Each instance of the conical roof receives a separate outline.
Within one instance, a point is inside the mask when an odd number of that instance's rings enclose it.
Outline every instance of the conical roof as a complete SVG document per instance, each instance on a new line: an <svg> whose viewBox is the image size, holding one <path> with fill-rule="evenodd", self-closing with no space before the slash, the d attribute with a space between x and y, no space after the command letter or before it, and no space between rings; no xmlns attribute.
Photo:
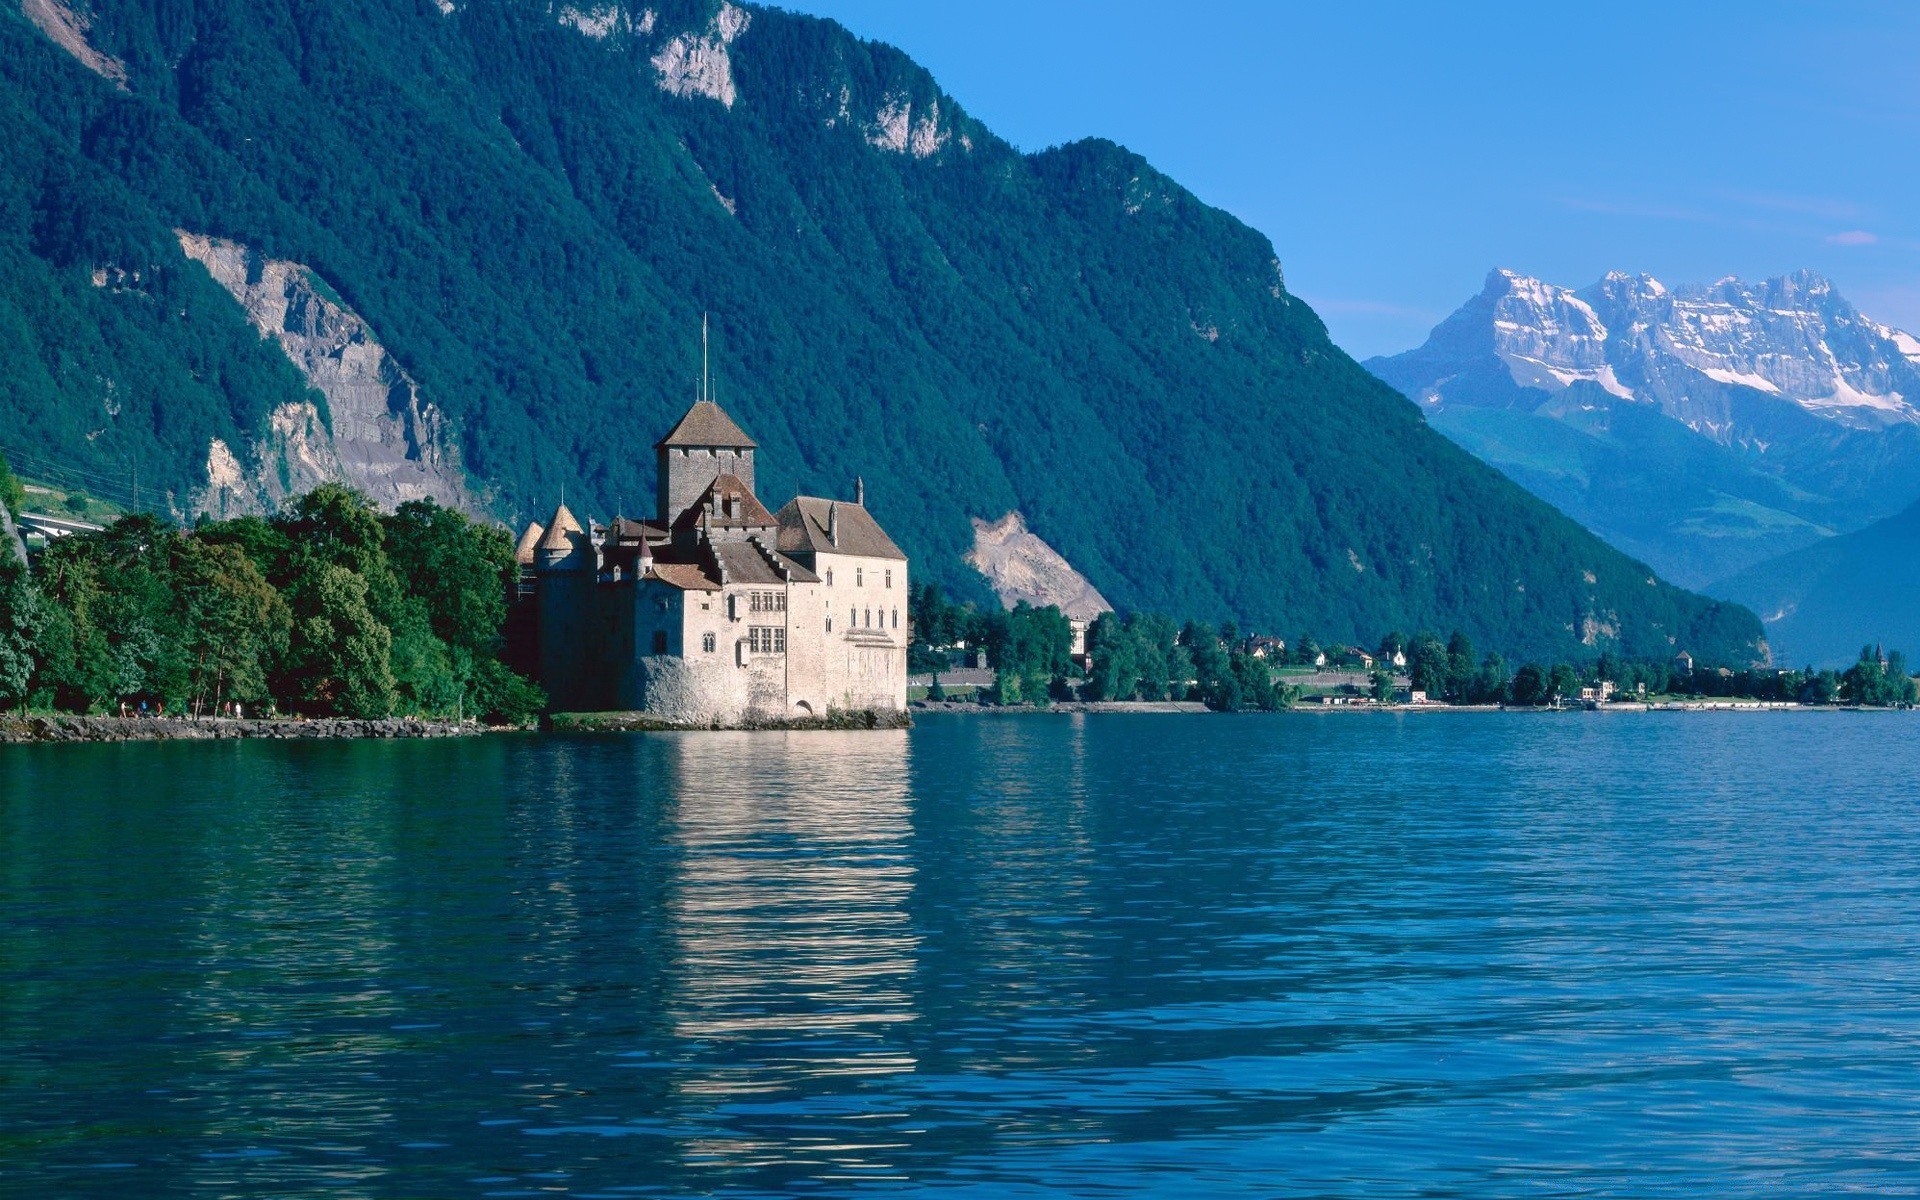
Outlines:
<svg viewBox="0 0 1920 1200"><path fill-rule="evenodd" d="M517 543L515 554L516 560L523 565L532 563L545 530L539 522L530 522Z"/></svg>
<svg viewBox="0 0 1920 1200"><path fill-rule="evenodd" d="M584 531L564 502L555 511L538 546L542 551L570 551L575 546L569 535L581 535Z"/></svg>
<svg viewBox="0 0 1920 1200"><path fill-rule="evenodd" d="M717 404L707 399L695 402L670 432L656 444L656 449L670 447L707 447L749 449L758 447Z"/></svg>

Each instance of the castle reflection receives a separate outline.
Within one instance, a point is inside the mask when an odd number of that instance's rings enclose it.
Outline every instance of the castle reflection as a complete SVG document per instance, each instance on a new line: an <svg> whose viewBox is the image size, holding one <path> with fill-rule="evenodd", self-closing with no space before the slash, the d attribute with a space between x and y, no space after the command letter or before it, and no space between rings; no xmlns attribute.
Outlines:
<svg viewBox="0 0 1920 1200"><path fill-rule="evenodd" d="M887 1114L826 1104L818 1137L754 1137L752 1111L798 1095L845 1097L865 1082L914 1070L905 1028L918 1019L911 988L918 942L909 910L914 878L905 733L698 734L672 739L668 757L678 803L667 835L680 860L666 902L673 965L668 1018L683 1055L676 1086L690 1109L727 1107L733 1117L727 1133L692 1139L684 1149L689 1162L718 1159L737 1167L800 1159L844 1169L881 1168L894 1143L872 1121Z"/></svg>

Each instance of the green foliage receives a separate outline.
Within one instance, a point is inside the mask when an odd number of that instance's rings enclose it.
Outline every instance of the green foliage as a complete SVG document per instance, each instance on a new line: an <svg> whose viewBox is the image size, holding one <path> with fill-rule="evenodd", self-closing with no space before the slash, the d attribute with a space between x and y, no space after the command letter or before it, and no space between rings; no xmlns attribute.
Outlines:
<svg viewBox="0 0 1920 1200"><path fill-rule="evenodd" d="M4 455L0 453L0 504L10 515L17 516L23 509L25 498L24 487L12 471Z"/></svg>
<svg viewBox="0 0 1920 1200"><path fill-rule="evenodd" d="M329 485L299 498L274 520L246 517L182 532L151 516L126 517L103 532L60 539L39 556L36 581L12 580L0 591L18 637L0 642L0 700L22 700L29 682L62 707L111 711L123 703L145 702L162 711L203 713L237 702L256 707L265 702L313 715L377 717L401 713L523 722L545 706L542 693L499 661L507 589L517 570L505 533L429 503L410 504L385 517L352 490ZM24 684L6 654L28 645L33 667Z"/></svg>
<svg viewBox="0 0 1920 1200"><path fill-rule="evenodd" d="M1916 686L1903 654L1898 650L1883 655L1877 646L1863 647L1858 661L1840 677L1840 695L1850 703L1876 707L1911 707L1915 702Z"/></svg>
<svg viewBox="0 0 1920 1200"><path fill-rule="evenodd" d="M713 311L720 397L761 444L761 492L839 492L856 472L921 576L984 600L961 556L973 539L968 517L1020 509L1035 528L1128 610L1225 613L1263 628L1299 621L1345 642L1380 628L1454 628L1515 654L1580 655L1582 628L1615 629L1620 652L1649 657L1677 642L1728 661L1754 660L1760 627L1750 614L1666 586L1428 428L1416 408L1338 351L1310 308L1286 292L1269 242L1110 142L1086 141L1025 155L982 128L904 56L824 22L763 8L730 51L739 97L731 107L646 86L659 44L710 19L712 3L658 4L658 29L596 42L555 24L549 4L472 0L450 19L428 4L96 1L89 37L130 67L131 93L116 92L19 19L0 22L0 429L41 455L164 491L184 511L214 438L247 445L277 405L314 398L273 346L174 241L173 228L215 233L308 265L368 321L457 429L463 459L514 525L567 494L600 511L650 490L651 456L634 452L685 405L701 310ZM377 568L329 558L367 581L366 609L398 638L402 702L431 703L464 668L426 643ZM942 113L943 148L926 158L877 151L840 109L870 113L899 98ZM1156 636L1134 686L1155 692L1191 675ZM428 602L425 629L444 646L467 621Z"/></svg>

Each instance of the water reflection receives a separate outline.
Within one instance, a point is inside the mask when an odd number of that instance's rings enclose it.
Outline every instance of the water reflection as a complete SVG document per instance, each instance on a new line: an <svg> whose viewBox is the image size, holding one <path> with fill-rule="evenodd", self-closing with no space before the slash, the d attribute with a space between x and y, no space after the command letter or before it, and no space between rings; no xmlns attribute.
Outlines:
<svg viewBox="0 0 1920 1200"><path fill-rule="evenodd" d="M1566 1190L1645 1195L1650 1182L1712 1194L1904 1186L1915 1170L1910 1115L1920 1103L1920 836L1885 764L1920 754L1920 727L1891 720L1355 717L931 720L911 734L487 739L467 745L0 748L0 1190L28 1195L854 1195L887 1187L984 1195L1525 1195Z"/></svg>
<svg viewBox="0 0 1920 1200"><path fill-rule="evenodd" d="M831 1101L867 1081L912 1071L916 1065L902 1028L917 1019L911 984L918 939L907 908L914 883L905 734L811 733L786 735L702 734L671 739L667 759L677 799L670 836L680 864L667 904L674 986L667 1004L685 1068L674 1076L689 1105L737 1117L738 1135L690 1138L686 1159L747 1167L798 1158L849 1169L883 1166L893 1138L874 1138L857 1122L887 1115L864 1105L851 1114ZM821 1132L798 1138L754 1137L754 1113L792 1112L802 1096L827 1120Z"/></svg>

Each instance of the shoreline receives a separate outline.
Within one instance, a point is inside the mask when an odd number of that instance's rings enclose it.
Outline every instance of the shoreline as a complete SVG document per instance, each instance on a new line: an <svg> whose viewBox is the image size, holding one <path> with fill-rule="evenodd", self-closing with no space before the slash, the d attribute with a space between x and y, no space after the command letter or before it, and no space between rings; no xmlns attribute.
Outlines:
<svg viewBox="0 0 1920 1200"><path fill-rule="evenodd" d="M1289 708L1267 711L1247 709L1234 713L1216 712L1200 702L1109 701L1105 702L1057 702L1044 707L1029 705L996 706L960 701L939 702L915 701L909 705L914 712L931 715L989 716L994 715L1155 714L1178 713L1220 715L1349 714L1429 714L1508 713L1518 715L1548 715L1599 713L1732 712L1757 713L1812 712L1895 712L1899 709L1846 704L1805 704L1794 702L1702 699L1698 701L1628 702L1590 706L1582 705L1550 706L1351 703L1347 704L1300 703Z"/></svg>
<svg viewBox="0 0 1920 1200"><path fill-rule="evenodd" d="M261 739L278 740L417 739L477 736L488 731L478 724L413 718L358 719L345 718L289 719L243 719L212 717L135 717L60 715L0 716L0 744L103 743Z"/></svg>

